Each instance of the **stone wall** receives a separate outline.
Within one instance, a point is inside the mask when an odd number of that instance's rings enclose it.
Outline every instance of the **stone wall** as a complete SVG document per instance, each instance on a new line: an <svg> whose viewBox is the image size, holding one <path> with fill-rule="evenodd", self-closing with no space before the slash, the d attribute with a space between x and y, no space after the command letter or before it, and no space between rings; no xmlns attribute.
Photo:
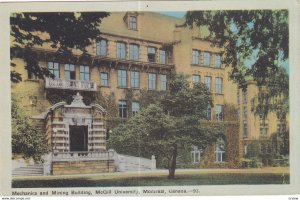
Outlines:
<svg viewBox="0 0 300 200"><path fill-rule="evenodd" d="M115 172L115 167L114 160L100 160L98 161L76 161L72 162L66 161L53 162L52 165L52 171L53 175L60 175L81 174L91 174L111 172Z"/></svg>

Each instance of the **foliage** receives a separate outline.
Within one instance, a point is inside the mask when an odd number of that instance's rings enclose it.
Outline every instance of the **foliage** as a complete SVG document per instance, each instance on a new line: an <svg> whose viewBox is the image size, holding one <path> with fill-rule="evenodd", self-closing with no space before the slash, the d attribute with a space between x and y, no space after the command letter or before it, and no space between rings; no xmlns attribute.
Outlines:
<svg viewBox="0 0 300 200"><path fill-rule="evenodd" d="M228 11L221 10L223 11L196 11L188 12L186 18L186 23L191 26L195 25L200 26L207 26L209 30L210 34L208 37L215 46L225 48L223 63L228 66L232 66L233 70L230 77L240 83L244 82L246 77L250 76L261 85L264 85L273 74L278 72L281 62L279 61L285 61L288 59L289 49L289 39L288 35L289 31L288 26L288 10L256 10ZM253 59L254 62L249 69L245 67L244 62L248 59Z"/></svg>
<svg viewBox="0 0 300 200"><path fill-rule="evenodd" d="M280 131L273 134L272 134L270 138L265 140L260 139L252 141L249 145L248 143L247 153L244 157L251 159L256 162L253 163L261 162L265 165L279 165L286 166L288 165L289 147L289 130L285 130L287 131Z"/></svg>
<svg viewBox="0 0 300 200"><path fill-rule="evenodd" d="M232 104L225 103L224 108L223 106L224 112L224 121L233 121L238 122L239 118L238 113L238 109L236 105Z"/></svg>
<svg viewBox="0 0 300 200"><path fill-rule="evenodd" d="M23 114L21 109L18 106L16 101L13 97L12 100L12 105L11 109L12 121L12 153L21 154L25 157L23 158L28 158L32 157L36 162L42 161L42 156L47 153L48 153L49 150L47 145L46 136L41 132L35 129L32 126L29 122L27 117Z"/></svg>
<svg viewBox="0 0 300 200"><path fill-rule="evenodd" d="M168 83L169 89L158 99L156 104L151 104L137 115L128 120L127 123L119 125L110 136L109 143L110 147L122 153L129 153L136 156L149 157L153 154L157 157L157 161L162 163L165 167L169 169L169 178L174 178L176 166L176 159L178 155L178 149L183 148L189 148L193 145L200 146L204 148L213 142L217 137L223 133L223 127L219 123L214 126L203 126L198 118L205 118L205 112L207 107L211 102L210 94L207 89L203 84L198 84L191 88L188 82L183 75L178 75L172 74Z"/></svg>
<svg viewBox="0 0 300 200"><path fill-rule="evenodd" d="M284 156L288 156L289 154L289 130L285 130L287 131L278 132L274 133L271 137L271 139L272 145L276 152L276 155Z"/></svg>
<svg viewBox="0 0 300 200"><path fill-rule="evenodd" d="M151 104L157 104L160 98L164 93L163 91L152 90L142 89L141 88L139 100L141 108L145 108L149 106Z"/></svg>
<svg viewBox="0 0 300 200"><path fill-rule="evenodd" d="M71 55L71 49L76 49L81 51L83 55L87 55L86 47L92 44L93 40L98 39L100 34L99 26L103 17L110 15L106 12L80 12L76 13L72 12L38 13L30 13L13 13L10 18L11 36L12 40L11 51L11 60L16 57L21 57L25 60L26 64L25 68L28 72L33 74L42 79L44 75L49 75L50 73L47 68L43 68L39 66L37 53L32 48L41 46L48 44L57 52L54 54L58 56L63 54ZM22 80L21 75L12 69L11 74L11 82L18 82ZM12 68L16 66L12 60L11 65Z"/></svg>
<svg viewBox="0 0 300 200"><path fill-rule="evenodd" d="M260 162L265 166L271 166L274 158L276 157L275 152L273 148L272 147L270 140L253 140L248 146L247 155L246 153L245 158L248 158L253 160L254 161L254 166L252 167L256 167L255 165L256 165L255 163L259 163Z"/></svg>
<svg viewBox="0 0 300 200"><path fill-rule="evenodd" d="M275 109L280 116L285 115L288 110L288 86L289 79L287 74L283 67L284 63L288 63L289 51L289 37L288 14L288 10L241 10L239 11L222 10L218 11L192 11L187 13L186 18L186 24L192 27L195 25L201 27L207 27L210 33L206 38L215 46L224 49L222 62L228 67L231 67L230 78L242 86L245 86L246 81L250 78L257 82L258 86L265 86L269 90L268 94L260 97L258 110L262 110L266 113Z"/></svg>

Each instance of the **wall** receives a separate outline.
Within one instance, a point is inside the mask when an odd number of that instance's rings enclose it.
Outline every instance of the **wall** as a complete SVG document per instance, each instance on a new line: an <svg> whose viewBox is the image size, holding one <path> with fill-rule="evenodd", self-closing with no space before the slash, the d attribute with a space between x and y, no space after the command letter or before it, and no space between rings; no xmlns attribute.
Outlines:
<svg viewBox="0 0 300 200"><path fill-rule="evenodd" d="M53 162L52 165L53 175L60 175L79 174L89 174L104 173L115 172L114 160L105 161L99 160L101 161L83 161L65 162L59 161L61 162Z"/></svg>

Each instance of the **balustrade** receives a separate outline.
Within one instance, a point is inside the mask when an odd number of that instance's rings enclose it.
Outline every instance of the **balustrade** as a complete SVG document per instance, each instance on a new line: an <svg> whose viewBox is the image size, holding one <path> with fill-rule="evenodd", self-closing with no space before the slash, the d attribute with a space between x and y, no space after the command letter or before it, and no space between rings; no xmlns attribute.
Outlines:
<svg viewBox="0 0 300 200"><path fill-rule="evenodd" d="M99 152L93 151L95 152L89 151L84 151L80 152L61 152L53 153L53 161L75 161L94 160L106 160L113 159L114 155L114 152Z"/></svg>
<svg viewBox="0 0 300 200"><path fill-rule="evenodd" d="M49 78L45 78L45 88L64 89L76 90L89 91L97 91L97 86L95 82L90 81L72 80L53 79Z"/></svg>

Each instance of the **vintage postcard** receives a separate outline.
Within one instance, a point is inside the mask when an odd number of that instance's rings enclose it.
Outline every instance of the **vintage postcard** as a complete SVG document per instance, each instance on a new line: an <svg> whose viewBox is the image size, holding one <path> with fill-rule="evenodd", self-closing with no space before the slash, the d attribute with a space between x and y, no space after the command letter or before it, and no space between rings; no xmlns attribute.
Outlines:
<svg viewBox="0 0 300 200"><path fill-rule="evenodd" d="M175 1L83 2L34 2L0 3L1 37L2 50L0 54L2 66L1 81L1 171L0 194L12 196L161 196L240 195L291 195L300 193L299 134L298 112L299 108L299 51L300 3L296 1L223 1Z"/></svg>

